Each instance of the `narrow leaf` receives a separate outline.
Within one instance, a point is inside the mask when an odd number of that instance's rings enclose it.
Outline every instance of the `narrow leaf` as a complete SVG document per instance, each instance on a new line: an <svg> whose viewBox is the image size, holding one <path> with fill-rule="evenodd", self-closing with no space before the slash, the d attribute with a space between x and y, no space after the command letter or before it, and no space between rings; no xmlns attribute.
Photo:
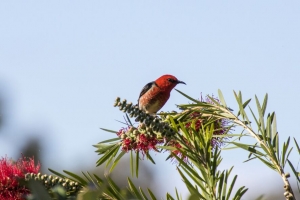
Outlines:
<svg viewBox="0 0 300 200"><path fill-rule="evenodd" d="M63 170L63 172L67 174L80 182L82 185L86 186L87 185L87 181L84 180L84 179L77 175L73 173L66 170Z"/></svg>
<svg viewBox="0 0 300 200"><path fill-rule="evenodd" d="M113 170L117 165L120 160L125 154L127 152L123 151L122 151L114 161L112 166L111 167L109 171L111 173Z"/></svg>
<svg viewBox="0 0 300 200"><path fill-rule="evenodd" d="M263 102L262 109L262 113L264 117L264 115L266 110L268 98L268 94L266 94Z"/></svg>
<svg viewBox="0 0 300 200"><path fill-rule="evenodd" d="M152 200L157 200L155 196L152 191L148 188L147 189L149 194Z"/></svg>
<svg viewBox="0 0 300 200"><path fill-rule="evenodd" d="M139 187L140 192L144 200L148 200L148 199L143 191L141 187Z"/></svg>
<svg viewBox="0 0 300 200"><path fill-rule="evenodd" d="M114 133L117 134L119 132L111 130L103 128L100 128L100 129L105 131L108 132Z"/></svg>
<svg viewBox="0 0 300 200"><path fill-rule="evenodd" d="M196 103L199 103L201 101L197 101L199 100L194 99L191 97L185 94L177 89L175 89L175 90L190 100Z"/></svg>
<svg viewBox="0 0 300 200"><path fill-rule="evenodd" d="M223 95L220 89L218 89L218 95L221 102L223 106L227 108L227 104L226 103Z"/></svg>
<svg viewBox="0 0 300 200"><path fill-rule="evenodd" d="M138 199L142 199L142 197L139 193L139 192L129 177L127 178L129 186L129 187L131 191L132 192L133 192Z"/></svg>
<svg viewBox="0 0 300 200"><path fill-rule="evenodd" d="M136 163L135 168L136 172L136 176L138 179L139 165L139 151L137 151L136 154Z"/></svg>

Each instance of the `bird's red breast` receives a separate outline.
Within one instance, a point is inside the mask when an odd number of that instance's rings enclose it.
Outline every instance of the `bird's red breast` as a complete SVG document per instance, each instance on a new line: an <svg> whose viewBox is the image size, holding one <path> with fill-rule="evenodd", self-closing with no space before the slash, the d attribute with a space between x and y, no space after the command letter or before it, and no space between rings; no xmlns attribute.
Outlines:
<svg viewBox="0 0 300 200"><path fill-rule="evenodd" d="M175 76L169 75L163 75L154 81L147 84L142 90L139 97L138 102L139 108L145 112L150 114L154 114L164 106L168 99L169 99L171 90L179 83L181 83L186 84L183 82L178 80Z"/></svg>

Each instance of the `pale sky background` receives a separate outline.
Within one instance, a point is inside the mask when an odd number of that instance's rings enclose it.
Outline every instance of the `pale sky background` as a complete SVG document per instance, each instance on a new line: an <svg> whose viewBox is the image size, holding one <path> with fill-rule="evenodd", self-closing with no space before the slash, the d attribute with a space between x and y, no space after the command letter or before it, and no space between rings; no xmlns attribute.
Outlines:
<svg viewBox="0 0 300 200"><path fill-rule="evenodd" d="M123 114L112 106L115 98L119 96L135 103L142 88L146 84L164 74L173 74L180 80L185 81L188 85L177 85L178 89L195 98L208 94L217 94L217 90L221 89L229 106L237 110L232 90L241 90L245 99L254 97L255 93L262 100L265 93L269 94L268 112L276 110L279 134L282 142L289 136L295 137L300 141L298 125L300 109L298 105L300 78L300 1L192 1L165 0L161 1L80 1L74 0L55 1L0 1L0 94L3 99L3 124L0 130L0 156L18 157L23 146L29 137L36 136L42 138L44 161L43 166L58 170L78 170L93 166L98 158L91 145L114 136L99 129L101 127L117 130L123 126L115 120L123 120ZM237 185L250 188L244 199L248 199L277 190L282 190L283 186L279 176L257 161L242 163L247 157L247 153L236 150L224 152L224 169L234 166L233 174L239 174ZM176 165L164 161L167 154L160 155L154 154L158 165L148 165L155 171L157 184L164 194L168 191L173 193L175 185L184 196L187 192L176 170ZM176 109L175 104L188 103L186 99L174 90L170 99L162 110L167 111ZM291 158L296 165L299 159L295 151ZM254 109L256 104L251 104Z"/></svg>

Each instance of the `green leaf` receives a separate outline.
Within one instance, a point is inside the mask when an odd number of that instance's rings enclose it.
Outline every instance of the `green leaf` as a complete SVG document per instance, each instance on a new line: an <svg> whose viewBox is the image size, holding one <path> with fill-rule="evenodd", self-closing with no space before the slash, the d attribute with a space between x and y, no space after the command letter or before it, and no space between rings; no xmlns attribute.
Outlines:
<svg viewBox="0 0 300 200"><path fill-rule="evenodd" d="M118 199L124 199L123 195L120 193L120 189L109 176L106 176L108 183L110 186L110 187L113 191L115 195Z"/></svg>
<svg viewBox="0 0 300 200"><path fill-rule="evenodd" d="M144 200L148 200L148 199L143 191L141 187L139 187L140 192L143 197Z"/></svg>
<svg viewBox="0 0 300 200"><path fill-rule="evenodd" d="M260 132L262 133L265 131L261 128L260 124L261 126L260 122L259 122L251 108L250 106L249 109L253 117L254 118ZM258 135L257 133L256 135Z"/></svg>
<svg viewBox="0 0 300 200"><path fill-rule="evenodd" d="M155 146L158 148L164 149L172 151L177 150L177 148L169 146Z"/></svg>
<svg viewBox="0 0 300 200"><path fill-rule="evenodd" d="M299 174L300 173L296 171L292 163L288 160L286 161L290 164L289 165L291 168L298 182L300 182Z"/></svg>
<svg viewBox="0 0 300 200"><path fill-rule="evenodd" d="M231 143L241 148L250 152L251 153L256 154L260 156L264 156L266 155L262 153L249 145L235 142L228 142Z"/></svg>
<svg viewBox="0 0 300 200"><path fill-rule="evenodd" d="M271 168L271 169L276 171L276 167L271 163L260 157L256 155L253 155L260 160L266 165Z"/></svg>
<svg viewBox="0 0 300 200"><path fill-rule="evenodd" d="M227 197L226 200L230 200L229 199L231 195L232 190L235 184L237 177L237 175L235 175L232 181L228 191L227 193Z"/></svg>
<svg viewBox="0 0 300 200"><path fill-rule="evenodd" d="M222 192L224 180L224 170L218 178L219 179L218 182L218 194L221 200L222 196Z"/></svg>
<svg viewBox="0 0 300 200"><path fill-rule="evenodd" d="M111 173L117 165L120 160L125 154L126 152L125 151L121 151L121 152L118 156L114 161L112 166L111 167L109 171Z"/></svg>
<svg viewBox="0 0 300 200"><path fill-rule="evenodd" d="M258 99L256 95L255 94L255 98L258 112L259 116L259 121L263 131L262 132L263 137L265 135L265 131L264 116L263 111L260 104Z"/></svg>
<svg viewBox="0 0 300 200"><path fill-rule="evenodd" d="M48 169L49 171L54 174L62 178L69 178L64 175L49 168Z"/></svg>
<svg viewBox="0 0 300 200"><path fill-rule="evenodd" d="M99 189L100 189L99 185L93 178L89 172L84 173L83 171L82 173L87 180L92 183L93 183L93 185Z"/></svg>
<svg viewBox="0 0 300 200"><path fill-rule="evenodd" d="M273 138L272 141L273 139L273 145L272 143L273 149L274 147L277 155L277 159L281 160L280 159L279 150L279 137L277 131Z"/></svg>
<svg viewBox="0 0 300 200"><path fill-rule="evenodd" d="M117 152L120 146L119 144L115 144L114 147L112 147L110 151L108 151L97 161L97 165L95 166L98 166L102 164L106 161L114 154L117 149Z"/></svg>
<svg viewBox="0 0 300 200"><path fill-rule="evenodd" d="M134 163L133 159L134 161L133 156L133 151L131 151L130 154L130 166L131 172L131 176L133 176L134 172L134 166L133 161Z"/></svg>
<svg viewBox="0 0 300 200"><path fill-rule="evenodd" d="M273 136L272 140L274 140L274 138L277 134L278 133L277 130L277 124L276 115L274 111L273 115L272 124L272 130ZM278 153L278 148L277 151Z"/></svg>
<svg viewBox="0 0 300 200"><path fill-rule="evenodd" d="M117 144L98 144L94 146L98 148L95 152L97 152L99 155L104 154L108 151L109 151Z"/></svg>
<svg viewBox="0 0 300 200"><path fill-rule="evenodd" d="M106 166L107 168L108 166L112 161L113 159L117 154L118 153L121 146L122 145L118 145L118 148L114 149L114 152L113 153L107 161Z"/></svg>
<svg viewBox="0 0 300 200"><path fill-rule="evenodd" d="M111 139L105 140L98 143L99 144L107 143L120 140L120 138L113 138ZM94 145L92 146L96 146L98 145Z"/></svg>
<svg viewBox="0 0 300 200"><path fill-rule="evenodd" d="M282 150L282 152L281 165L284 166L286 161L286 153L289 146L290 137L289 136L287 142L284 142Z"/></svg>
<svg viewBox="0 0 300 200"><path fill-rule="evenodd" d="M223 95L220 89L218 89L218 95L221 102L223 106L227 108L227 104L226 103Z"/></svg>
<svg viewBox="0 0 300 200"><path fill-rule="evenodd" d="M128 180L129 188L131 191L132 192L133 192L138 199L142 199L142 197L139 193L139 192L129 177L127 178Z"/></svg>
<svg viewBox="0 0 300 200"><path fill-rule="evenodd" d="M103 183L103 180L95 174L93 174L94 178L97 180L98 184L98 185Z"/></svg>
<svg viewBox="0 0 300 200"><path fill-rule="evenodd" d="M82 185L86 186L88 184L87 181L84 180L84 179L77 175L73 173L66 170L63 170L63 172L67 174L77 180L78 180L78 183L79 181Z"/></svg>
<svg viewBox="0 0 300 200"><path fill-rule="evenodd" d="M168 192L166 195L167 200L175 200Z"/></svg>
<svg viewBox="0 0 300 200"><path fill-rule="evenodd" d="M105 131L108 132L114 133L117 134L119 132L111 130L103 128L100 128L100 129Z"/></svg>
<svg viewBox="0 0 300 200"><path fill-rule="evenodd" d="M136 171L136 176L138 179L139 165L139 151L137 151L136 154L136 163L135 167Z"/></svg>
<svg viewBox="0 0 300 200"><path fill-rule="evenodd" d="M264 117L264 115L266 110L268 97L268 94L266 94L263 102L262 109L262 113Z"/></svg>
<svg viewBox="0 0 300 200"><path fill-rule="evenodd" d="M295 138L294 137L294 142L295 142L297 149L299 155L300 153L300 149L298 144Z"/></svg>
<svg viewBox="0 0 300 200"><path fill-rule="evenodd" d="M244 189L245 187L244 186L240 188L239 189L236 193L233 199L234 200L240 200L241 198L245 193L248 189Z"/></svg>
<svg viewBox="0 0 300 200"><path fill-rule="evenodd" d="M146 154L147 159L149 159L153 164L157 164L155 162L149 153L148 151Z"/></svg>
<svg viewBox="0 0 300 200"><path fill-rule="evenodd" d="M175 89L176 91L180 93L180 94L184 96L190 100L196 103L197 103L201 102L197 100L192 98L192 97L189 96L185 94L177 89Z"/></svg>
<svg viewBox="0 0 300 200"><path fill-rule="evenodd" d="M175 188L176 196L177 200L181 200L182 199L179 195L177 188Z"/></svg>
<svg viewBox="0 0 300 200"><path fill-rule="evenodd" d="M152 191L148 188L147 189L149 194L152 200L157 200L155 196Z"/></svg>
<svg viewBox="0 0 300 200"><path fill-rule="evenodd" d="M234 94L237 102L239 106L239 110L238 115L239 113L241 114L243 119L247 121L249 125L250 122L245 111L243 106L244 104L242 102L242 96L241 92L239 92L238 96L234 90ZM250 102L249 99L248 101Z"/></svg>
<svg viewBox="0 0 300 200"><path fill-rule="evenodd" d="M251 99L248 99L247 101L243 103L243 108L244 110L249 103L250 103ZM237 116L241 115L240 114L240 111L239 110ZM248 122L247 121L247 123L248 123Z"/></svg>
<svg viewBox="0 0 300 200"><path fill-rule="evenodd" d="M183 180L186 185L188 189L192 194L196 194L197 195L201 198L205 199L205 197L199 193L199 192L190 182L184 175L179 168L178 171L183 179Z"/></svg>

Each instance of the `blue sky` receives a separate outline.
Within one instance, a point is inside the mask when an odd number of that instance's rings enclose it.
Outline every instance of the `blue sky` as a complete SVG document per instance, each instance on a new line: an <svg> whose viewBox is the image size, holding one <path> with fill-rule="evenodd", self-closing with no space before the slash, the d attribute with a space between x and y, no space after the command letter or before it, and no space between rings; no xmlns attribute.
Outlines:
<svg viewBox="0 0 300 200"><path fill-rule="evenodd" d="M296 102L299 98L300 70L300 1L134 1L54 1L0 1L0 91L4 98L3 113L4 120L0 135L0 156L16 157L20 154L19 149L32 134L43 139L46 166L57 170L83 168L94 164L97 158L91 145L113 136L108 133L101 131L99 127L118 130L121 125L115 120L123 120L123 114L112 106L115 97L119 96L133 102L136 101L143 86L163 74L173 74L180 80L185 81L188 85L178 85L177 88L195 98L208 94L217 94L217 89L221 89L229 105L237 110L232 91L241 90L245 99L254 97L255 93L261 100L265 93L269 94L269 112L275 110L277 115L278 128L282 141L290 135L299 139L298 121L300 109ZM224 152L224 167L236 165L234 173L239 173L238 184L250 187L246 199L255 194L255 189L261 189L261 194L271 188L282 189L280 178L257 161L242 163L248 155L237 151ZM157 171L159 181L172 178L172 184L163 185L163 189L170 191L176 186L180 185L180 179L175 170L175 165L163 162L165 156L156 155L159 160L158 167L150 165L153 170ZM187 100L174 90L170 99L162 110L166 111L176 109L175 104L187 103ZM267 177L261 186L261 176ZM294 155L295 164L299 158ZM181 191L186 191L181 183Z"/></svg>

